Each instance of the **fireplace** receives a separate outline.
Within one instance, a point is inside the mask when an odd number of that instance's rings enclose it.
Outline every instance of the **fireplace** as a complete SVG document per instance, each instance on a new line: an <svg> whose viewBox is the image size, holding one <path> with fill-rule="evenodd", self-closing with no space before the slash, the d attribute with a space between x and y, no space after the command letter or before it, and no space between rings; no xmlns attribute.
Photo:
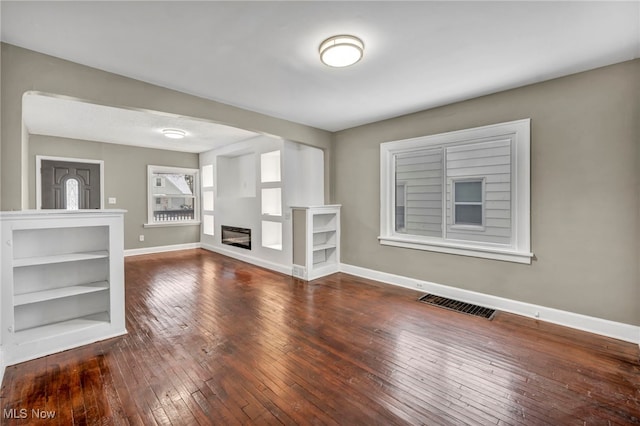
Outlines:
<svg viewBox="0 0 640 426"><path fill-rule="evenodd" d="M251 250L251 229L245 228L234 227L222 225L221 230L222 243L225 244L243 248L246 249Z"/></svg>

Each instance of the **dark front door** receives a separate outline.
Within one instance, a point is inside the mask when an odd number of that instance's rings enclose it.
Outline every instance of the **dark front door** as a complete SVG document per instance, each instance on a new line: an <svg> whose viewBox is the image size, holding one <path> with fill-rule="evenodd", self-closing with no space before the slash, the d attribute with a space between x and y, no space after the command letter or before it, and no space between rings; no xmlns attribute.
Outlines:
<svg viewBox="0 0 640 426"><path fill-rule="evenodd" d="M101 208L100 179L100 164L51 160L41 160L41 209L97 209Z"/></svg>

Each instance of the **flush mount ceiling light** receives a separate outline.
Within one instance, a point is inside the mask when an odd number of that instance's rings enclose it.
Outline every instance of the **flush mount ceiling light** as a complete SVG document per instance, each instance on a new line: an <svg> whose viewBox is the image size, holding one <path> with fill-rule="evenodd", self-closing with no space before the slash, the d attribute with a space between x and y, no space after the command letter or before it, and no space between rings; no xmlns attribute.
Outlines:
<svg viewBox="0 0 640 426"><path fill-rule="evenodd" d="M182 130L176 129L163 129L162 132L163 133L165 137L173 139L181 139L185 137L186 136L186 132Z"/></svg>
<svg viewBox="0 0 640 426"><path fill-rule="evenodd" d="M364 44L359 38L349 35L337 35L329 38L322 42L319 48L320 58L323 63L332 67L344 67L352 65L358 62L363 56Z"/></svg>

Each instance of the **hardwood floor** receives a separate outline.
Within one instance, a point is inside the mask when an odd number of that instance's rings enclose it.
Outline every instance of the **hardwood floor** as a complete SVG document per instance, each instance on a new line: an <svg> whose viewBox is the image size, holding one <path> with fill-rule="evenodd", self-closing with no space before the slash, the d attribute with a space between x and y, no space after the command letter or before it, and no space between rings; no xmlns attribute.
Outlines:
<svg viewBox="0 0 640 426"><path fill-rule="evenodd" d="M505 313L498 312L492 322L416 302L419 293L339 273L308 283L202 250L189 250L180 252L126 258L126 306L128 335L16 365L7 367L1 392L2 424L116 425L281 424L401 425L406 424L522 424L527 425L640 424L640 370L638 346ZM38 420L34 414L46 415L54 411L54 419Z"/></svg>

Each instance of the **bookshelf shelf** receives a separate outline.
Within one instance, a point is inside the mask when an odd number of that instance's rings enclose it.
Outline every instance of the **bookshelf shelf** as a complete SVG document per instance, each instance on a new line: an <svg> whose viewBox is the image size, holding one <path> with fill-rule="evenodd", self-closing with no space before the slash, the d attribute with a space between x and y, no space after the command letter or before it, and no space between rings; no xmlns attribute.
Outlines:
<svg viewBox="0 0 640 426"><path fill-rule="evenodd" d="M37 210L39 211L4 212L0 214L4 250L2 250L2 273L0 330L0 347L3 357L3 364L8 365L126 333L124 311L123 210Z"/></svg>
<svg viewBox="0 0 640 426"><path fill-rule="evenodd" d="M339 271L340 255L340 205L326 205L326 206L292 207L293 215L293 266L294 276L307 280L313 280Z"/></svg>

